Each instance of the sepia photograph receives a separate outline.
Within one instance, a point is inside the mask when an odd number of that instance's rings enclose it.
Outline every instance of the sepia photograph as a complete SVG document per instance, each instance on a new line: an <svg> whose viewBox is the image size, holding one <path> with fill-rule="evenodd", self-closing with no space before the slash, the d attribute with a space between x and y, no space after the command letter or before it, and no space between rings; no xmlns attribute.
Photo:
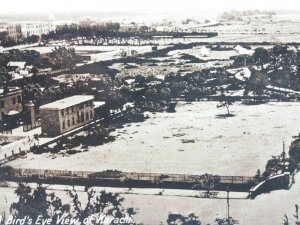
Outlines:
<svg viewBox="0 0 300 225"><path fill-rule="evenodd" d="M0 2L0 225L300 225L299 205L300 197L300 2L296 0L171 0L109 0L64 1L60 0L11 0Z"/></svg>

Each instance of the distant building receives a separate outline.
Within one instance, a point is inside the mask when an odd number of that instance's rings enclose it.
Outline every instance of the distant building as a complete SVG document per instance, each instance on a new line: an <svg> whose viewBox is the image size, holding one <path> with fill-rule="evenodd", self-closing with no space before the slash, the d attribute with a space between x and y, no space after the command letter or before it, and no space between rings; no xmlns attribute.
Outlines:
<svg viewBox="0 0 300 225"><path fill-rule="evenodd" d="M8 39L8 35L7 28L5 28L1 27L1 23L0 26L0 45L1 43L1 42L9 40Z"/></svg>
<svg viewBox="0 0 300 225"><path fill-rule="evenodd" d="M7 26L8 38L9 39L16 41L19 41L22 37L21 25L19 24L10 24Z"/></svg>
<svg viewBox="0 0 300 225"><path fill-rule="evenodd" d="M138 25L135 23L131 23L129 24L121 24L120 27L119 31L124 32L134 32L138 30Z"/></svg>
<svg viewBox="0 0 300 225"><path fill-rule="evenodd" d="M31 21L19 22L15 22L8 24L0 24L0 29L1 27L6 29L8 34L7 35L10 40L18 41L22 39L23 38L27 38L33 35L39 36L39 37L44 34L47 34L51 32L56 30L55 20L54 16L50 16L48 20L42 21Z"/></svg>
<svg viewBox="0 0 300 225"><path fill-rule="evenodd" d="M8 68L17 69L24 69L26 65L26 62L24 61L10 61L7 65Z"/></svg>
<svg viewBox="0 0 300 225"><path fill-rule="evenodd" d="M40 107L40 112L42 132L43 133L49 136L56 136L86 124L91 121L94 117L94 103L93 105L94 96L88 95L77 95L63 99L44 105Z"/></svg>
<svg viewBox="0 0 300 225"><path fill-rule="evenodd" d="M50 33L50 32L55 30L55 26L53 26L53 24L45 22L46 23L38 23L33 22L29 23L21 24L21 30L23 39L24 38L31 37L29 36L35 35L40 37L41 35Z"/></svg>
<svg viewBox="0 0 300 225"><path fill-rule="evenodd" d="M54 15L50 16L48 20L42 21L30 21L21 23L21 27L22 37L25 38L29 37L33 35L39 36L39 37L43 35L43 34L47 34L51 32L56 30L55 19Z"/></svg>
<svg viewBox="0 0 300 225"><path fill-rule="evenodd" d="M18 114L23 110L22 105L22 90L21 90L17 88L9 88L5 89L0 89L0 121L1 121L12 116L14 116Z"/></svg>

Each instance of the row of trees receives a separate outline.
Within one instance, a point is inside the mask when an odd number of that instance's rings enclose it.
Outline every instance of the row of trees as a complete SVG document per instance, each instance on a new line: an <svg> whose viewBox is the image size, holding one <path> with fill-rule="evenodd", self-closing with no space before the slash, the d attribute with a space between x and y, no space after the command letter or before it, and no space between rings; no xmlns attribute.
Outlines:
<svg viewBox="0 0 300 225"><path fill-rule="evenodd" d="M8 38L8 32L7 34L1 37L0 38L1 46L6 47L10 47L18 45L27 44L37 43L40 39L40 37L36 35L32 35L26 38L24 38L20 40L15 40Z"/></svg>
<svg viewBox="0 0 300 225"><path fill-rule="evenodd" d="M22 50L14 49L3 53L0 53L0 68L5 68L10 61L23 61L27 62L28 65L32 65L37 67L41 67L43 65L43 61L41 56L39 52L32 50Z"/></svg>
<svg viewBox="0 0 300 225"><path fill-rule="evenodd" d="M124 199L118 194L102 191L98 194L95 190L86 187L84 195L86 196L83 202L80 199L78 194L75 190L67 191L67 195L69 199L68 203L66 203L54 193L49 193L45 188L40 185L35 189L30 188L32 187L20 183L15 192L17 196L17 201L11 204L10 211L11 214L15 219L24 220L24 224L33 224L40 217L50 222L46 223L53 225L63 224L65 220L73 221L73 223L82 225L87 224L87 218L90 218L90 224L103 224L103 221L111 221L106 224L117 225L132 225L139 224L134 221L133 217L136 213L134 208L125 208L123 205ZM187 217L180 214L174 214L170 213L166 221L168 225L201 225L199 218L194 214L189 214ZM238 224L238 221L231 218L216 218L215 223L217 225L231 225ZM6 219L4 213L1 223L4 224ZM64 218L64 221L59 219Z"/></svg>
<svg viewBox="0 0 300 225"><path fill-rule="evenodd" d="M102 191L98 193L94 190L90 188L86 188L84 194L86 197L83 202L80 199L78 194L75 190L67 191L67 195L69 199L66 203L54 193L49 193L45 188L40 185L35 189L30 188L32 187L20 183L15 192L17 196L17 201L12 203L10 209L10 214L16 219L24 220L26 218L25 224L32 224L37 220L39 216L51 222L47 224L63 224L60 218L68 219L82 225L86 224L86 218L94 218L92 224L103 224L104 218L109 219L111 225L125 224L126 225L132 225L139 224L132 219L136 213L134 208L125 208L123 205L124 199L118 194ZM187 216L180 214L176 214L170 213L166 221L168 225L200 225L202 224L200 220L196 215L192 213ZM295 212L292 219L285 215L284 215L282 224L285 225L299 224L299 208L297 204L295 204ZM231 217L227 218L215 218L215 225L232 225L239 224L239 222ZM1 224L5 225L5 214L2 214ZM121 218L126 218L127 222L122 222Z"/></svg>
<svg viewBox="0 0 300 225"><path fill-rule="evenodd" d="M77 94L84 93L89 90L88 84L84 81L77 81L71 86L68 85L63 83L58 85L51 85L47 86L44 88L38 84L33 82L25 84L22 86L23 92L23 99L26 103L26 101L31 101L36 105L34 106L39 107L41 105L45 104L64 98L72 96Z"/></svg>
<svg viewBox="0 0 300 225"><path fill-rule="evenodd" d="M40 36L34 35L30 36L21 40L16 41L5 37L2 38L1 45L5 47L9 47L22 44L30 44L40 42L46 43L50 40L70 40L75 39L80 37L91 38L99 37L104 38L119 38L142 37L147 38L149 37L145 34L150 31L149 26L142 26L138 28L125 31L120 30L121 27L119 23L110 22L103 25L88 25L90 24L83 25L79 25L75 24L58 26L56 30L51 32L47 34L43 34L39 37Z"/></svg>
<svg viewBox="0 0 300 225"><path fill-rule="evenodd" d="M231 21L234 20L241 20L243 16L244 17L249 16L266 15L270 17L270 18L274 15L276 15L277 14L273 11L264 11L254 10L250 10L240 11L233 10L226 12L222 13L220 17L225 20Z"/></svg>
<svg viewBox="0 0 300 225"><path fill-rule="evenodd" d="M233 66L239 67L247 65L246 66L250 67L251 71L258 72L260 73L260 76L256 76L259 80L255 81L256 84L265 86L267 84L288 88L288 87L292 88L296 90L300 90L299 82L300 80L300 54L296 46L293 48L297 50L290 50L288 46L284 45L277 45L270 49L266 49L262 47L256 48L252 56L242 55L234 57L234 61ZM254 82L254 78L250 81Z"/></svg>
<svg viewBox="0 0 300 225"><path fill-rule="evenodd" d="M38 72L38 68L47 68L49 67L55 69L62 69L66 68L71 69L75 66L77 58L74 48L59 47L55 47L52 52L43 56L38 52L34 50L18 50L16 49L8 51L9 52L0 53L0 87L4 87L5 85L9 85L11 79L10 70L6 65L11 61L24 61L28 65L33 66L33 69L31 69L31 74L32 72L34 76ZM23 82L18 82L21 84Z"/></svg>
<svg viewBox="0 0 300 225"><path fill-rule="evenodd" d="M23 220L26 218L25 224L34 224L40 215L44 219L48 219L49 223L54 225L63 224L67 220L77 222L73 224L80 224L82 225L87 224L87 218L93 218L91 224L103 224L103 218L108 219L112 219L110 224L113 225L123 224L128 225L132 225L136 224L132 217L135 213L133 208L124 208L122 204L124 200L119 194L115 194L102 191L98 194L92 189L86 188L85 193L87 196L86 202L81 202L76 191L68 191L67 194L69 196L71 204L67 203L63 203L62 199L56 196L55 193L49 193L40 185L34 190L28 186L21 183L15 192L18 198L16 202L12 203L10 209L11 214L17 219ZM127 222L122 222L121 218L127 218ZM64 220L60 220L60 218L64 218Z"/></svg>

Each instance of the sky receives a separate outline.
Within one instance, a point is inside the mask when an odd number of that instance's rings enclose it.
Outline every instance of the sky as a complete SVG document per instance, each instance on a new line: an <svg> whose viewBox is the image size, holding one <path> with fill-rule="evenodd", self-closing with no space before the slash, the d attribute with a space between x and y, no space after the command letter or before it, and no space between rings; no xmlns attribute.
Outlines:
<svg viewBox="0 0 300 225"><path fill-rule="evenodd" d="M300 10L300 0L104 0L55 0L0 0L0 15L9 14L20 14L43 13L61 13L84 12L146 12L150 13L152 12L156 13L163 12L167 13L178 12L185 12L185 13L198 11L219 12L227 11L232 9L241 10L259 9L260 10Z"/></svg>

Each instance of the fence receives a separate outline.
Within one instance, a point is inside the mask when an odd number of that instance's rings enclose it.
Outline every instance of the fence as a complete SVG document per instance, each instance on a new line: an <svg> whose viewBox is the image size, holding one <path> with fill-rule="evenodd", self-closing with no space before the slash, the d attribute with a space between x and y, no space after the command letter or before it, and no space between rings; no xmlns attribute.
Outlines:
<svg viewBox="0 0 300 225"><path fill-rule="evenodd" d="M11 135L12 134L12 130L10 129L8 130L6 130L0 131L0 135L6 135L10 134Z"/></svg>
<svg viewBox="0 0 300 225"><path fill-rule="evenodd" d="M33 139L35 138L27 137L22 137L19 139L15 140L12 142L2 146L0 146L0 164L7 161L7 158L11 156L15 156L14 157L10 159L12 159L16 158L17 154L21 152L28 151L30 151L30 148L36 144L37 144L37 140ZM10 139L17 136L9 136Z"/></svg>
<svg viewBox="0 0 300 225"><path fill-rule="evenodd" d="M0 176L19 178L31 178L33 177L41 179L41 180L55 178L63 178L71 180L75 179L102 180L121 181L119 182L130 181L145 181L153 183L160 182L164 182L195 183L205 179L205 175L176 174L145 173L134 173L136 172L129 173L118 171L109 171L111 170L101 172L81 171L54 170L28 169L19 169L11 168L7 174L0 174ZM235 184L239 185L243 184L247 185L255 180L253 177L239 176L216 176L220 179L219 184Z"/></svg>
<svg viewBox="0 0 300 225"><path fill-rule="evenodd" d="M23 131L26 132L41 126L41 122L39 121L35 121L35 123L33 124L27 124L23 125Z"/></svg>
<svg viewBox="0 0 300 225"><path fill-rule="evenodd" d="M66 68L64 69L54 70L49 73L52 75L54 75L65 72L68 72L72 69L68 68Z"/></svg>

